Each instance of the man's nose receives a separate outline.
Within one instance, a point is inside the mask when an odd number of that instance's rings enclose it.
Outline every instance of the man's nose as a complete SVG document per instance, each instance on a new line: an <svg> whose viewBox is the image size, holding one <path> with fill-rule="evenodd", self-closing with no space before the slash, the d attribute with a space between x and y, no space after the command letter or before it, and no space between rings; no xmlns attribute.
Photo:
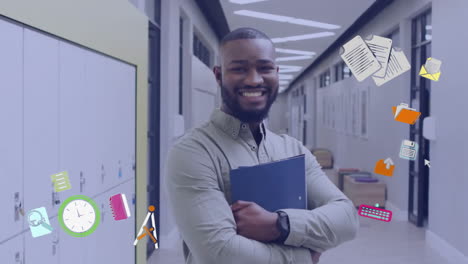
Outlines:
<svg viewBox="0 0 468 264"><path fill-rule="evenodd" d="M256 87L263 84L264 81L262 76L255 70L250 70L245 80L245 85Z"/></svg>

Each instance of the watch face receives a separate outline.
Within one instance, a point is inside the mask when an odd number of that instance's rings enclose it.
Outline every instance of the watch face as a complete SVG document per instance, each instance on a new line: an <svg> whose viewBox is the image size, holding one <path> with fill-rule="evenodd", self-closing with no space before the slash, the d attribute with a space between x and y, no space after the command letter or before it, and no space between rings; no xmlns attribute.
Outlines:
<svg viewBox="0 0 468 264"><path fill-rule="evenodd" d="M73 236L81 237L86 236L92 233L97 227L99 223L100 215L98 208L94 201L90 198L82 195L77 195L68 198L61 206L59 210L59 221L63 229L69 234Z"/></svg>

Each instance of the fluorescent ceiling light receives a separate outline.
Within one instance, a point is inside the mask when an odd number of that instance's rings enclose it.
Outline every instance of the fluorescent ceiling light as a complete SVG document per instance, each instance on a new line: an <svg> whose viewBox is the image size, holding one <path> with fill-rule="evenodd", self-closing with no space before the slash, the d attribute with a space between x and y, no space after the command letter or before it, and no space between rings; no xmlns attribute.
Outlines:
<svg viewBox="0 0 468 264"><path fill-rule="evenodd" d="M241 4L241 5L245 4L249 4L259 2L268 1L266 0L229 0L229 2L236 4Z"/></svg>
<svg viewBox="0 0 468 264"><path fill-rule="evenodd" d="M281 73L288 73L299 72L304 67L299 66L287 65L278 65L280 74Z"/></svg>
<svg viewBox="0 0 468 264"><path fill-rule="evenodd" d="M283 53L293 54L300 55L311 55L311 56L316 54L315 52L305 51L289 49L275 48L276 52Z"/></svg>
<svg viewBox="0 0 468 264"><path fill-rule="evenodd" d="M293 79L293 75L291 74L278 74L280 80L289 80Z"/></svg>
<svg viewBox="0 0 468 264"><path fill-rule="evenodd" d="M278 92L279 93L281 93L286 90L287 87L283 86L280 86Z"/></svg>
<svg viewBox="0 0 468 264"><path fill-rule="evenodd" d="M285 85L289 84L289 81L284 80L280 80L279 83L279 85Z"/></svg>
<svg viewBox="0 0 468 264"><path fill-rule="evenodd" d="M278 38L274 38L273 37L272 42L276 43L280 43L284 42L301 40L319 38L323 37L332 36L336 34L333 32L320 32L318 33L308 34L292 36L288 37Z"/></svg>
<svg viewBox="0 0 468 264"><path fill-rule="evenodd" d="M277 62L282 61L287 61L300 60L311 59L314 57L312 56L289 56L287 57L280 57L276 58L276 60Z"/></svg>
<svg viewBox="0 0 468 264"><path fill-rule="evenodd" d="M342 26L331 24L323 23L311 20L297 18L293 17L278 15L267 13L248 10L239 10L234 12L234 14L269 20L273 21L282 22L313 27L324 29L337 29Z"/></svg>

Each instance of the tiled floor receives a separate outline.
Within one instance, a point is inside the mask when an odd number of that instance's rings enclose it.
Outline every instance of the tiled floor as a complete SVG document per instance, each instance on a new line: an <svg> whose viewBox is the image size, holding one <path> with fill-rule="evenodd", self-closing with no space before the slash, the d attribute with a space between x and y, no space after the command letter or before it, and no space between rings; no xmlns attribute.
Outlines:
<svg viewBox="0 0 468 264"><path fill-rule="evenodd" d="M394 221L388 223L360 217L361 225L357 238L338 247L325 252L321 257L320 264L424 264L450 264L438 255L432 250L426 246L425 239L425 229L416 227L408 222ZM160 249L152 256L148 262L150 264L162 263L183 264L184 262L183 256L180 248L176 248L172 250L164 249Z"/></svg>

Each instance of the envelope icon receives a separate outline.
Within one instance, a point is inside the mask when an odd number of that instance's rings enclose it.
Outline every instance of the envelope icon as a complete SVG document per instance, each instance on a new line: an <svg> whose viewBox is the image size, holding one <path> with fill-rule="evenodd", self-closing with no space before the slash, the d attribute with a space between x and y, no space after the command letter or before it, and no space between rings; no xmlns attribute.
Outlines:
<svg viewBox="0 0 468 264"><path fill-rule="evenodd" d="M421 67L419 75L426 78L434 81L438 81L440 77L441 72L440 71L441 61L433 58L428 58L425 64Z"/></svg>
<svg viewBox="0 0 468 264"><path fill-rule="evenodd" d="M406 123L411 125L415 124L421 114L421 112L417 112L415 109L409 108L407 104L403 103L401 103L397 106L392 107L392 110L394 117L395 120L401 122Z"/></svg>
<svg viewBox="0 0 468 264"><path fill-rule="evenodd" d="M385 161L382 159L377 162L374 171L374 173L386 176L393 176L393 172L395 168L395 166L393 162L390 158L387 158Z"/></svg>

